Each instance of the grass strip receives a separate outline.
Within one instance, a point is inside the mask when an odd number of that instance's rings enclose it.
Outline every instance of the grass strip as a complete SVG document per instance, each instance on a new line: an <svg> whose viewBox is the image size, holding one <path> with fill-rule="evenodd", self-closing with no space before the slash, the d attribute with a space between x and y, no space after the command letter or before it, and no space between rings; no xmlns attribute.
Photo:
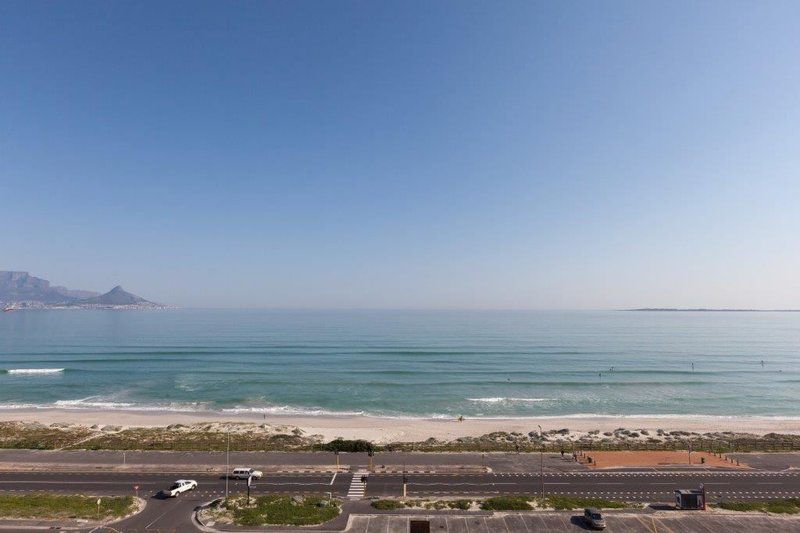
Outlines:
<svg viewBox="0 0 800 533"><path fill-rule="evenodd" d="M98 519L98 513L97 496L70 495L47 493L30 493L21 495L0 494L0 517L7 518L25 518L58 519L68 518L81 519ZM99 518L117 518L129 514L132 510L134 499L130 496L122 497L100 497Z"/></svg>
<svg viewBox="0 0 800 533"><path fill-rule="evenodd" d="M340 511L338 500L332 500L330 506L327 498L323 496L316 496L294 497L290 495L274 494L262 496L251 497L250 506L246 505L245 498L241 497L230 499L224 504L225 508L231 512L235 524L247 526L274 525L284 525L303 526L320 524L336 518Z"/></svg>
<svg viewBox="0 0 800 533"><path fill-rule="evenodd" d="M545 498L545 506L550 507L556 510L567 510L582 509L590 507L601 509L610 509L625 508L629 506L629 503L611 500L599 498L587 498L553 495Z"/></svg>
<svg viewBox="0 0 800 533"><path fill-rule="evenodd" d="M716 504L717 508L734 511L749 512L756 511L783 514L796 514L800 513L800 498L790 498L785 499L758 501L729 501Z"/></svg>

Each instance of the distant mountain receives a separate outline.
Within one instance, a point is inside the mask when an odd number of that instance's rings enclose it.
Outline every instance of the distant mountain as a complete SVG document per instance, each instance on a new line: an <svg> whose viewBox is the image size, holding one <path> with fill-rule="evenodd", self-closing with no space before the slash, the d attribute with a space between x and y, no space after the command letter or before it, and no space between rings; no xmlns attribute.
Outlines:
<svg viewBox="0 0 800 533"><path fill-rule="evenodd" d="M80 300L78 304L113 306L152 305L158 305L126 291L119 285L108 292L101 295Z"/></svg>
<svg viewBox="0 0 800 533"><path fill-rule="evenodd" d="M66 297L70 298L81 299L85 299L94 297L100 295L100 293L94 291L82 290L72 290L62 286L54 286L51 288Z"/></svg>
<svg viewBox="0 0 800 533"><path fill-rule="evenodd" d="M147 300L124 290L121 286L117 286L107 293L103 294L92 291L67 289L61 286L51 286L49 281L32 276L28 272L14 271L0 271L0 304L14 304L21 308L55 308L73 307L94 308L161 308L165 306Z"/></svg>
<svg viewBox="0 0 800 533"><path fill-rule="evenodd" d="M40 302L44 304L53 304L69 302L78 299L64 294L54 287L51 287L49 281L29 275L29 272L13 271L0 271L0 302Z"/></svg>
<svg viewBox="0 0 800 533"><path fill-rule="evenodd" d="M800 312L800 309L758 309L736 308L637 308L635 309L628 309L627 311L663 312L788 312Z"/></svg>

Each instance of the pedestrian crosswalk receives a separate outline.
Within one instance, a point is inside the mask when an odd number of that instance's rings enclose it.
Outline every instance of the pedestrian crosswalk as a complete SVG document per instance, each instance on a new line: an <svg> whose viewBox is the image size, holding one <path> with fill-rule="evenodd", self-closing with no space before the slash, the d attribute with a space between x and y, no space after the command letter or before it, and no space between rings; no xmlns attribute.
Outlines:
<svg viewBox="0 0 800 533"><path fill-rule="evenodd" d="M352 500L361 499L365 496L366 484L366 480L369 475L369 471L362 469L360 469L354 473L347 495L347 498Z"/></svg>

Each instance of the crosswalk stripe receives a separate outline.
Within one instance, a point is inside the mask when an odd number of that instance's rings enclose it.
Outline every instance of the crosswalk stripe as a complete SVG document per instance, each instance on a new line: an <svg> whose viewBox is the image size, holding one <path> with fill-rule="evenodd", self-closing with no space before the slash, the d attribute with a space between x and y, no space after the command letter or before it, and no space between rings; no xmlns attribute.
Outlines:
<svg viewBox="0 0 800 533"><path fill-rule="evenodd" d="M369 477L369 471L361 469L354 473L347 495L347 499L362 499L365 494L366 484L361 481L361 477Z"/></svg>

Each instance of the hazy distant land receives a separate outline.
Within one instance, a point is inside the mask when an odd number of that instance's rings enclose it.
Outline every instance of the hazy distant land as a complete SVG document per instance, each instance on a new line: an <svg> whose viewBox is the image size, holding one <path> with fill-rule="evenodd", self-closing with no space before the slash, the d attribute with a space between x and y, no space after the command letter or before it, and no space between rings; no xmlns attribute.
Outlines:
<svg viewBox="0 0 800 533"><path fill-rule="evenodd" d="M721 308L637 308L633 309L626 309L626 311L666 312L800 312L800 309L771 309Z"/></svg>
<svg viewBox="0 0 800 533"><path fill-rule="evenodd" d="M0 305L9 310L16 309L55 309L78 308L125 309L158 309L166 306L148 300L126 291L119 285L103 294L92 291L80 290L73 290L60 286L52 286L48 280L32 276L28 272L16 271L0 271Z"/></svg>

